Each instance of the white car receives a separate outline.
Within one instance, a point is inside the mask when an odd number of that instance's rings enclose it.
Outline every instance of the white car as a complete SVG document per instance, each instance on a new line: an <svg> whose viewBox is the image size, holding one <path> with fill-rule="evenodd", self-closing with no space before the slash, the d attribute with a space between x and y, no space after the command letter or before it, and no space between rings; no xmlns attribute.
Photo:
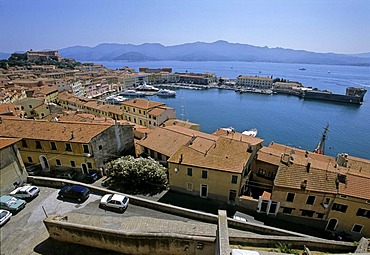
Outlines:
<svg viewBox="0 0 370 255"><path fill-rule="evenodd" d="M12 213L6 210L2 210L1 208L0 213L0 226L2 226L11 218L12 214Z"/></svg>
<svg viewBox="0 0 370 255"><path fill-rule="evenodd" d="M11 196L28 201L33 199L34 198L39 195L40 190L38 187L34 186L23 186L17 188L10 193Z"/></svg>
<svg viewBox="0 0 370 255"><path fill-rule="evenodd" d="M129 198L123 195L115 194L107 194L103 196L100 202L100 206L103 208L108 208L120 210L122 213L128 206L129 202Z"/></svg>

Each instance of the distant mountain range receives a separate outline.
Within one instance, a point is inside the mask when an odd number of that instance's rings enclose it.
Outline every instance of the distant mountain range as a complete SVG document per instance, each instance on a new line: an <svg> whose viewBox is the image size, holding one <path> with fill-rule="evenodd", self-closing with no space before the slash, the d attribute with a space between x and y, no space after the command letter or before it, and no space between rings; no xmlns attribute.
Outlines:
<svg viewBox="0 0 370 255"><path fill-rule="evenodd" d="M118 60L133 61L171 61L230 61L263 62L321 64L348 65L370 65L370 53L354 54L355 55L328 53L318 53L301 50L297 50L278 48L259 47L246 44L232 43L225 41L218 41L211 43L197 42L171 46L165 46L158 43L145 43L140 45L126 44L106 43L100 44L94 47L82 46L76 46L60 49L59 54L65 58L73 58L79 61L114 61Z"/></svg>

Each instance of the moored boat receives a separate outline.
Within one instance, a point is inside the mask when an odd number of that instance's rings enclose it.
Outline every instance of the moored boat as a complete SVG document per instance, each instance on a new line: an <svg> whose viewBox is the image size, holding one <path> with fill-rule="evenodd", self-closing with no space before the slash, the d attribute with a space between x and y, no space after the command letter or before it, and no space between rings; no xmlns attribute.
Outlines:
<svg viewBox="0 0 370 255"><path fill-rule="evenodd" d="M176 96L176 91L174 91L166 89L160 89L156 95L159 96L168 97L172 97Z"/></svg>
<svg viewBox="0 0 370 255"><path fill-rule="evenodd" d="M243 135L247 135L249 136L256 137L256 136L258 132L259 131L255 128L248 130L242 132Z"/></svg>
<svg viewBox="0 0 370 255"><path fill-rule="evenodd" d="M145 96L145 92L132 90L127 90L125 91L120 93L121 96L125 96L138 97Z"/></svg>
<svg viewBox="0 0 370 255"><path fill-rule="evenodd" d="M145 82L144 84L140 85L135 89L138 91L159 91L159 89L151 85L147 85Z"/></svg>

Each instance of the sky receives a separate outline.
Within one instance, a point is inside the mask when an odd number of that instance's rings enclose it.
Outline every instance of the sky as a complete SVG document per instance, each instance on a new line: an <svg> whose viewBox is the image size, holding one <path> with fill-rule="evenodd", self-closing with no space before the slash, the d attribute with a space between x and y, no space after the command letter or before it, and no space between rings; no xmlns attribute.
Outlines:
<svg viewBox="0 0 370 255"><path fill-rule="evenodd" d="M278 47L317 52L329 52L350 54L370 52L370 0L209 0L50 0L0 0L0 52L7 53L30 50L59 49L77 45L93 47L101 43L119 43L126 44L158 43L168 46L196 42L213 42L219 40L272 48Z"/></svg>

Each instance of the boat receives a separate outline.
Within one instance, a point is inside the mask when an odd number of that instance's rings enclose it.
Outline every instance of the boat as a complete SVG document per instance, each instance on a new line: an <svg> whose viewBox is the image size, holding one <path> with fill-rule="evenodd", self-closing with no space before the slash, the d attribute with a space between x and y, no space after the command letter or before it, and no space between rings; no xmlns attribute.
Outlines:
<svg viewBox="0 0 370 255"><path fill-rule="evenodd" d="M322 91L320 90L308 90L304 91L302 95L303 99L308 99L321 100L339 102L343 103L358 104L362 104L365 95L367 91L366 89L362 88L348 87L346 90L346 94L344 95L340 94L336 94L326 90Z"/></svg>
<svg viewBox="0 0 370 255"><path fill-rule="evenodd" d="M151 85L147 85L145 82L144 84L140 85L135 89L138 91L159 91L159 89Z"/></svg>
<svg viewBox="0 0 370 255"><path fill-rule="evenodd" d="M122 96L126 96L137 97L145 96L145 92L133 90L127 90L119 94Z"/></svg>
<svg viewBox="0 0 370 255"><path fill-rule="evenodd" d="M243 135L247 135L249 136L256 137L256 136L258 132L259 131L255 128L245 131L242 132Z"/></svg>
<svg viewBox="0 0 370 255"><path fill-rule="evenodd" d="M236 90L237 92L242 93L252 93L265 94L269 95L273 94L273 90L269 89L265 89L251 88L243 88Z"/></svg>
<svg viewBox="0 0 370 255"><path fill-rule="evenodd" d="M110 96L105 99L106 102L112 104L120 104L121 102L128 101L129 99L129 98L117 95L118 96Z"/></svg>
<svg viewBox="0 0 370 255"><path fill-rule="evenodd" d="M174 91L166 89L160 89L156 95L158 96L167 97L172 97L176 96L176 91Z"/></svg>
<svg viewBox="0 0 370 255"><path fill-rule="evenodd" d="M299 68L299 70L303 71L307 69L304 68Z"/></svg>
<svg viewBox="0 0 370 255"><path fill-rule="evenodd" d="M224 130L230 132L235 132L235 129L233 127L230 127L226 128L221 128L219 129Z"/></svg>

